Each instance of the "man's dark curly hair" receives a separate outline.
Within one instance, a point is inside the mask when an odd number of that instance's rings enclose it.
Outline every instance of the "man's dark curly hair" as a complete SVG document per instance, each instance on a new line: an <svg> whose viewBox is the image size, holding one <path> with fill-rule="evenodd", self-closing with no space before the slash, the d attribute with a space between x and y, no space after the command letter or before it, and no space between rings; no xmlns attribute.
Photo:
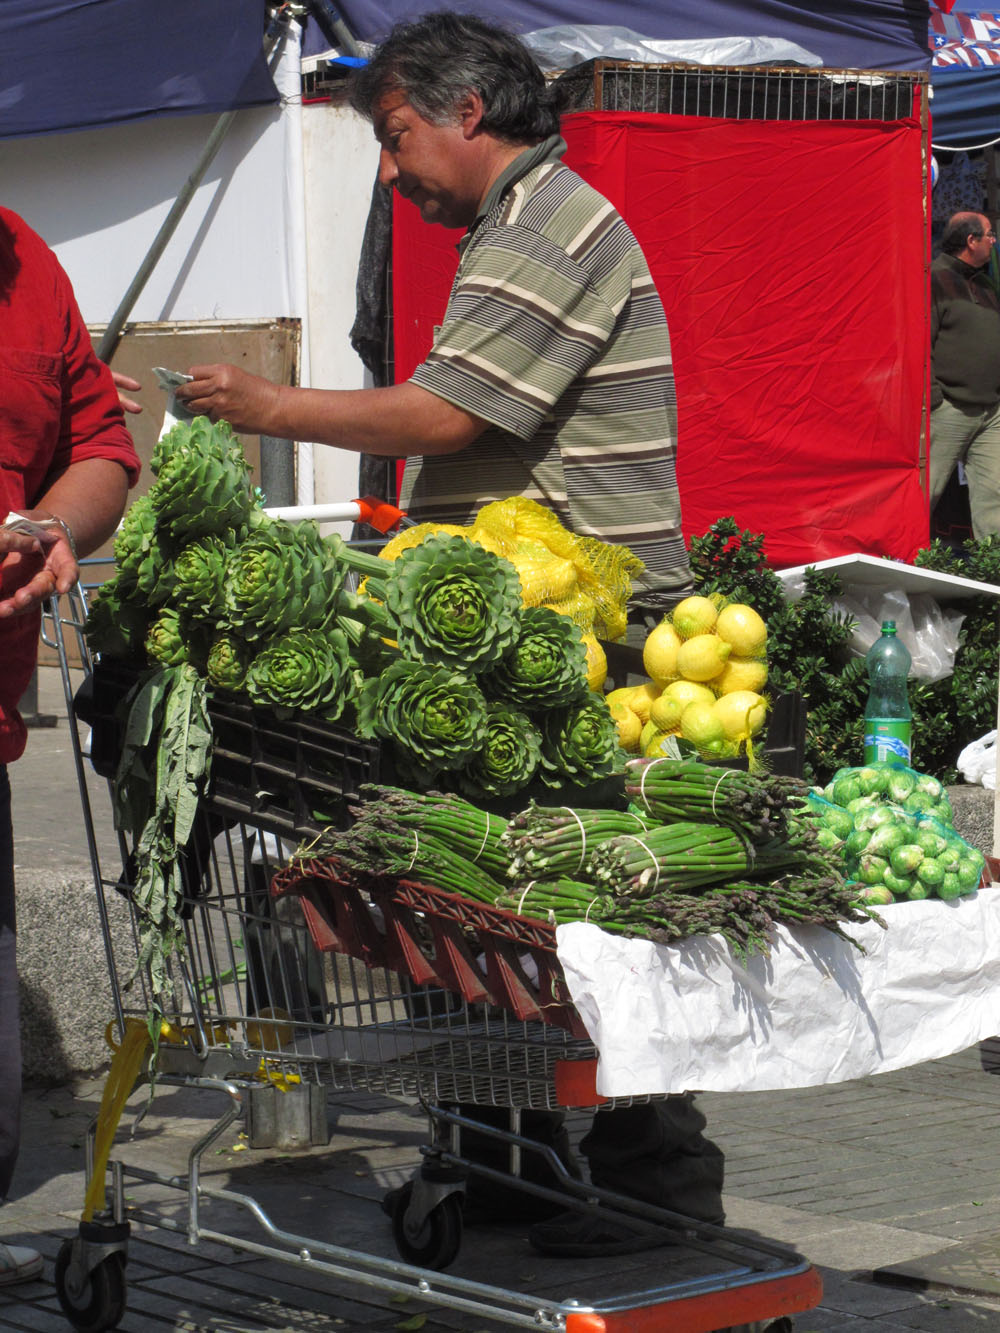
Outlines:
<svg viewBox="0 0 1000 1333"><path fill-rule="evenodd" d="M482 128L500 139L514 143L536 143L558 132L559 113L541 70L528 49L513 32L470 15L441 10L395 26L370 59L352 78L350 97L352 106L370 120L377 104L389 92L400 91L418 114L433 124L454 123L462 98L472 90L481 97L484 109Z"/></svg>

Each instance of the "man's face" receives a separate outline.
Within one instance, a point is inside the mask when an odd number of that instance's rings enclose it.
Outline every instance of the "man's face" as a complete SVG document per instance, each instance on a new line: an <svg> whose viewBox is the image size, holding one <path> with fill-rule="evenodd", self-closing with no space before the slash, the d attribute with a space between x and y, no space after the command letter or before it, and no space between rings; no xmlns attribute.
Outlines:
<svg viewBox="0 0 1000 1333"><path fill-rule="evenodd" d="M460 122L443 125L432 124L415 111L402 92L394 91L383 96L374 108L373 122L380 149L379 181L385 186L394 186L402 196L414 201L425 221L451 227L469 226L474 219L479 201L469 168L469 145Z"/></svg>
<svg viewBox="0 0 1000 1333"><path fill-rule="evenodd" d="M969 262L974 267L984 267L989 261L991 252L996 242L996 234L992 225L985 216L980 216L978 220L983 234L978 238L970 236L967 242L967 249L970 255Z"/></svg>

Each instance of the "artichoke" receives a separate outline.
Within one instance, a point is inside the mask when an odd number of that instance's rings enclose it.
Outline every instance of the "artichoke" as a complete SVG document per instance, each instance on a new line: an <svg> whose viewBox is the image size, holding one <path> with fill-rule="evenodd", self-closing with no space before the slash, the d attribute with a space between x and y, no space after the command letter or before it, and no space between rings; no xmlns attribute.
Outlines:
<svg viewBox="0 0 1000 1333"><path fill-rule="evenodd" d="M186 637L182 631L179 613L173 608L163 607L150 625L145 638L146 651L150 660L158 663L162 666L175 666L189 662L189 653Z"/></svg>
<svg viewBox="0 0 1000 1333"><path fill-rule="evenodd" d="M161 436L154 447L150 461L150 469L157 477L165 461L175 454L188 453L199 456L210 453L223 454L232 450L241 455L241 448L228 422L222 421L215 425L206 417L200 416L187 421L179 421L167 432Z"/></svg>
<svg viewBox="0 0 1000 1333"><path fill-rule="evenodd" d="M187 544L178 554L173 565L174 580L172 602L178 609L194 620L210 623L216 622L222 614L224 604L223 593L227 561L234 548L232 543L215 534Z"/></svg>
<svg viewBox="0 0 1000 1333"><path fill-rule="evenodd" d="M208 651L206 663L206 674L212 686L218 689L237 694L243 689L247 671L251 658L245 643L235 635L222 633L215 638Z"/></svg>
<svg viewBox="0 0 1000 1333"><path fill-rule="evenodd" d="M401 553L391 566L384 581L384 603L397 628L396 637L402 654L425 664L454 667L470 675L485 671L513 647L519 632L521 606L520 583L512 564L462 537L446 535L429 538L419 546Z"/></svg>
<svg viewBox="0 0 1000 1333"><path fill-rule="evenodd" d="M475 683L465 676L441 667L431 667L401 658L388 667L379 678L366 680L360 690L357 713L357 731L363 738L388 738L394 743L397 766L412 786L429 787L441 772L463 767L481 748L486 732L487 712L485 700Z"/></svg>
<svg viewBox="0 0 1000 1333"><path fill-rule="evenodd" d="M558 707L566 707L583 701L588 695L587 652L580 628L569 618L546 607L529 607L522 612L520 634L514 648L483 678L482 687L488 698L495 698L532 712Z"/></svg>
<svg viewBox="0 0 1000 1333"><path fill-rule="evenodd" d="M224 620L226 627L250 642L276 637L293 629L321 629L336 615L337 598L343 578L343 567L329 547L324 544L314 523L294 525L272 520L253 529L228 560L224 590Z"/></svg>
<svg viewBox="0 0 1000 1333"><path fill-rule="evenodd" d="M123 586L120 575L105 581L89 607L84 630L85 638L91 653L117 658L144 660L144 641L149 625L149 614L145 605L132 601Z"/></svg>
<svg viewBox="0 0 1000 1333"><path fill-rule="evenodd" d="M158 530L176 543L188 542L214 533L221 535L245 524L249 517L252 504L248 465L228 426L211 427L206 418L196 418L188 425L189 433L186 438L179 435L169 453L165 446L157 460L157 478L148 495L155 510ZM164 445L180 430L178 425L159 444Z"/></svg>
<svg viewBox="0 0 1000 1333"><path fill-rule="evenodd" d="M342 714L346 702L356 694L360 676L350 658L348 640L341 630L294 630L272 640L251 662L246 674L245 689L252 703L259 706L271 706L279 718L293 712L315 713L333 722Z"/></svg>
<svg viewBox="0 0 1000 1333"><path fill-rule="evenodd" d="M455 774L455 785L465 794L473 798L507 796L527 785L538 767L541 753L541 735L525 714L499 703L488 704L486 733L481 749L474 755L470 763Z"/></svg>
<svg viewBox="0 0 1000 1333"><path fill-rule="evenodd" d="M542 751L539 775L548 786L556 787L564 785L567 780L577 785L586 785L614 772L620 759L616 723L604 699L592 696L579 706L551 710L542 717Z"/></svg>
<svg viewBox="0 0 1000 1333"><path fill-rule="evenodd" d="M122 591L137 591L143 601L152 606L161 605L170 598L174 586L173 546L156 528L156 514L149 494L138 498L130 505L114 538L113 551Z"/></svg>

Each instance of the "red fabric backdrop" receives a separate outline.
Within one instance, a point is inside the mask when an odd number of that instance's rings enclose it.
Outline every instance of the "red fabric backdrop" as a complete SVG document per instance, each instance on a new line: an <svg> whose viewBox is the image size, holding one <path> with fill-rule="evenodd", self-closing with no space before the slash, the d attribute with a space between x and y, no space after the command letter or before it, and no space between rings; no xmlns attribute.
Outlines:
<svg viewBox="0 0 1000 1333"><path fill-rule="evenodd" d="M643 247L666 309L672 337L679 408L678 476L686 535L703 533L717 517L733 514L741 526L766 534L768 556L780 567L856 552L910 559L928 539L927 504L918 479L922 405L928 374L927 242L919 123L733 121L631 113L584 113L566 118L567 163L615 203ZM405 379L426 353L443 311L456 264L457 233L425 225L413 206L397 199L394 233L394 312L397 379Z"/></svg>

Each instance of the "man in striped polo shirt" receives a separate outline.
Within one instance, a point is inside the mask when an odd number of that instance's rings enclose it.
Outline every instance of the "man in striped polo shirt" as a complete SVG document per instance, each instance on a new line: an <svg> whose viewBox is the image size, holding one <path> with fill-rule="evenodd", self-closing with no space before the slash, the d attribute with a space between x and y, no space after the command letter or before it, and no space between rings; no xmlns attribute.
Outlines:
<svg viewBox="0 0 1000 1333"><path fill-rule="evenodd" d="M408 458L401 504L414 519L467 523L484 504L517 494L538 500L577 533L627 545L645 564L635 584L632 609L639 633L691 587L674 466L676 408L667 322L644 257L630 230L609 202L563 165L556 102L529 50L510 33L473 17L441 12L396 27L353 81L352 104L372 121L380 146L379 180L416 204L425 221L468 229L444 320L425 361L404 384L353 392L278 387L230 366L193 366L193 382L177 392L192 411L227 420L238 430L328 444L370 454ZM688 1096L598 1112L582 1145L594 1183L705 1221L722 1223L723 1154L701 1134L706 1121ZM591 1213L574 1211L535 1223L528 1236L542 1253L582 1256L635 1250L662 1242L617 1229ZM557 1143L561 1119L537 1113L525 1131ZM473 1174L467 1198L489 1209L489 1192ZM510 1194L495 1194L505 1221ZM487 1108L467 1108L470 1117L484 1119Z"/></svg>

